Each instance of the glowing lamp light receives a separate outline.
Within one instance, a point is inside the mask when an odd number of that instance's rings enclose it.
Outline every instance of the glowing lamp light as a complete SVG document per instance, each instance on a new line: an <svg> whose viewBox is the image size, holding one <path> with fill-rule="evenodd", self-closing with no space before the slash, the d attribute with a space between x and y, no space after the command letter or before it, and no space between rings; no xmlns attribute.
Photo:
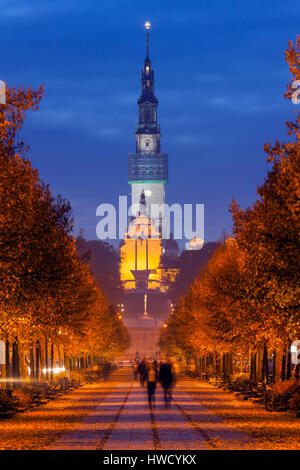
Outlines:
<svg viewBox="0 0 300 470"><path fill-rule="evenodd" d="M149 30L151 25L148 21L145 23L145 26L148 31Z"/></svg>
<svg viewBox="0 0 300 470"><path fill-rule="evenodd" d="M58 374L62 372L65 372L65 366L61 366L63 367L56 367L52 369L53 368L43 368L42 373L43 371L43 374L49 373L53 372L54 374Z"/></svg>

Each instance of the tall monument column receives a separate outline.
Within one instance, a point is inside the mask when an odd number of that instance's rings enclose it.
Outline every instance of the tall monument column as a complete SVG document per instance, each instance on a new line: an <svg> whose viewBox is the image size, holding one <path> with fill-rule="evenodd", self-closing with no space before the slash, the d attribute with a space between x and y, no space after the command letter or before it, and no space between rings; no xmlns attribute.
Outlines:
<svg viewBox="0 0 300 470"><path fill-rule="evenodd" d="M136 153L128 155L128 182L131 186L131 204L138 208L142 193L144 193L147 215L155 226L157 230L162 230L162 226L164 222L164 216L163 211L159 214L151 212L151 205L154 204L161 206L165 203L165 186L168 181L168 163L167 154L160 153L160 140L161 136L160 129L157 119L158 100L154 93L154 72L149 55L149 31L150 25L147 21L145 25L146 29L146 56L143 69L141 72L141 94L137 102L139 109L139 118L135 133L136 139Z"/></svg>

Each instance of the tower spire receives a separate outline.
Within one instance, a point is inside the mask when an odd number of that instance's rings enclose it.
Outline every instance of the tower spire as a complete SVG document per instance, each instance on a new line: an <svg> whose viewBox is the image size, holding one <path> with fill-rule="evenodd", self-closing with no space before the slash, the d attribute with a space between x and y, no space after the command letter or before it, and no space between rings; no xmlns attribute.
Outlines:
<svg viewBox="0 0 300 470"><path fill-rule="evenodd" d="M154 92L154 72L149 55L149 36L150 22L145 22L146 34L146 51L147 55L144 61L144 65L141 71L141 94L137 103L139 107L139 120L136 129L136 134L155 134L160 135L160 129L157 120L157 113L158 101ZM159 152L159 138L157 142L158 144L157 149ZM149 146L148 151L153 150L153 148ZM138 146L137 151L138 153Z"/></svg>
<svg viewBox="0 0 300 470"><path fill-rule="evenodd" d="M146 58L149 58L149 30L151 25L148 21L145 23L146 33Z"/></svg>
<svg viewBox="0 0 300 470"><path fill-rule="evenodd" d="M128 167L128 180L132 190L132 204L136 207L140 207L140 212L145 211L144 213L155 226L167 227L166 225L163 213L153 216L151 214L151 206L157 203L160 207L164 204L165 190L165 186L168 181L168 165L167 154L161 153L160 146L160 128L157 115L158 101L154 91L154 72L151 61L149 57L149 37L150 23L146 21L145 26L146 32L146 55L141 73L141 93L137 101L138 109L138 121L135 132L136 142L136 153L129 154Z"/></svg>

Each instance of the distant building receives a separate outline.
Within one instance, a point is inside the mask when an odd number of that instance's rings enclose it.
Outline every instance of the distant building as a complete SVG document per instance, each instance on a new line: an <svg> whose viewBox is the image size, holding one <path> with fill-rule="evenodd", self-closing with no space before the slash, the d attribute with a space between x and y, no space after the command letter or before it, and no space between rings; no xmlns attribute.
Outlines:
<svg viewBox="0 0 300 470"><path fill-rule="evenodd" d="M162 242L163 250L163 254L167 257L171 259L176 259L180 254L180 250L178 244L174 238L172 232L170 235L170 239L163 239Z"/></svg>
<svg viewBox="0 0 300 470"><path fill-rule="evenodd" d="M2 80L0 80L0 104L5 105L6 103L6 85L4 81Z"/></svg>
<svg viewBox="0 0 300 470"><path fill-rule="evenodd" d="M204 240L196 236L195 237L185 244L185 249L188 250L198 250L202 249L202 248L204 244Z"/></svg>
<svg viewBox="0 0 300 470"><path fill-rule="evenodd" d="M126 357L131 360L136 359L142 359L146 357L158 360L160 359L160 350L158 345L160 329L164 322L164 318L158 318L150 317L147 319L126 317L128 318L124 318L124 322L130 334L130 345L126 353Z"/></svg>

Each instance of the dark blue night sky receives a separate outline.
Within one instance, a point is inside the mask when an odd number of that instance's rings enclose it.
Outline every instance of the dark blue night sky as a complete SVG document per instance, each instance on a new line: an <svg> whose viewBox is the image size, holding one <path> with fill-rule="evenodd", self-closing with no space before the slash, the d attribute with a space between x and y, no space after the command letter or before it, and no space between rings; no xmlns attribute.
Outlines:
<svg viewBox="0 0 300 470"><path fill-rule="evenodd" d="M43 179L48 182L55 193L60 193L72 202L76 224L75 233L82 227L88 239L96 238L95 228L98 220L95 214L97 205L103 202L117 203L118 195L130 194L127 182L127 152L135 152L134 130L137 120L137 99L140 92L140 72L145 56L145 39L144 24L148 19L152 24L150 54L156 78L156 94L160 103L158 116L162 132L162 151L169 154L169 184L167 188L167 203L205 203L205 237L207 241L216 240L224 229L230 232L231 222L228 206L233 196L243 207L252 204L256 197L256 184L263 182L267 166L262 148L264 143L285 137L285 121L293 116L293 105L283 99L283 95L290 76L283 56L289 39L295 40L300 24L300 0L250 0L186 0L100 0L96 1L60 0L56 1L26 0L14 1L0 0L1 77L10 85L30 85L37 87L44 81L46 94L39 112L29 115L24 128L25 140L31 145L30 157Z"/></svg>

